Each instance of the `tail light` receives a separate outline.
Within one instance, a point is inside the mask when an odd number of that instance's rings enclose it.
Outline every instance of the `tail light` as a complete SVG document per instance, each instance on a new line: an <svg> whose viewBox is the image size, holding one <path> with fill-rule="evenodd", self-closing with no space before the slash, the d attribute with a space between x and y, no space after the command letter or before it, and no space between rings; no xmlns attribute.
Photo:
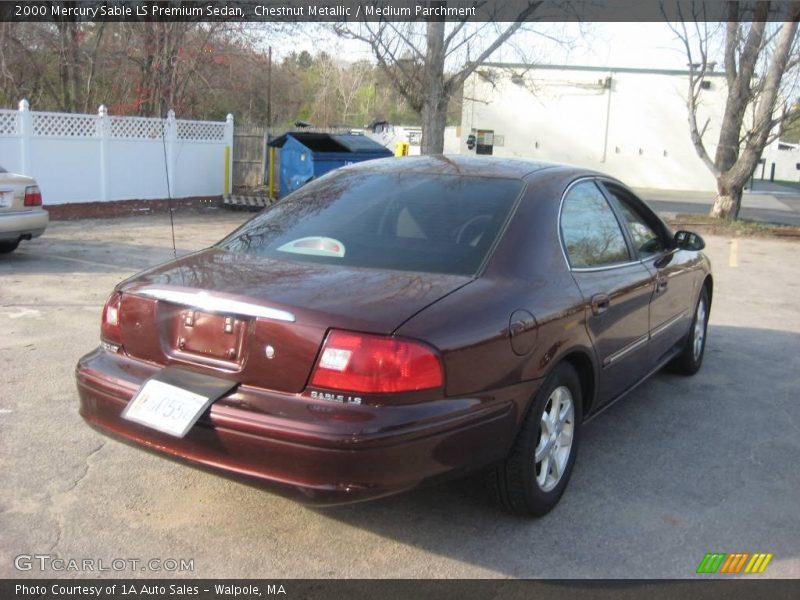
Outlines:
<svg viewBox="0 0 800 600"><path fill-rule="evenodd" d="M37 185L34 185L25 187L24 206L42 206L42 198L41 194L40 189Z"/></svg>
<svg viewBox="0 0 800 600"><path fill-rule="evenodd" d="M311 379L312 386L330 389L369 393L393 393L443 387L443 376L441 363L437 354L428 346L420 342L389 337L332 330L327 337Z"/></svg>
<svg viewBox="0 0 800 600"><path fill-rule="evenodd" d="M120 324L120 314L121 294L118 292L113 292L104 306L102 314L101 333L101 339L106 349L117 352L122 343Z"/></svg>

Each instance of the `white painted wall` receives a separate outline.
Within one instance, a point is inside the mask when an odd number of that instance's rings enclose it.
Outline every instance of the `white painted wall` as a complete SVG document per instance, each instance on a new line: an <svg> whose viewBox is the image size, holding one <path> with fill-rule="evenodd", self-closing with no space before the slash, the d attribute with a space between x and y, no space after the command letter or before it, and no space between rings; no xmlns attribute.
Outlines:
<svg viewBox="0 0 800 600"><path fill-rule="evenodd" d="M456 154L460 152L461 142L461 126L449 126L445 128L444 137L444 154Z"/></svg>
<svg viewBox="0 0 800 600"><path fill-rule="evenodd" d="M471 130L492 130L502 143L493 147L494 156L528 158L573 164L607 173L634 187L670 190L715 191L714 178L696 154L689 136L685 98L688 90L688 77L683 73L637 69L602 69L583 67L529 68L494 66L481 67L467 80L464 90L460 153L475 153L465 145ZM711 89L702 91L702 103L698 118L701 127L708 121L705 137L709 151L713 157L726 94L724 77L711 74Z"/></svg>
<svg viewBox="0 0 800 600"><path fill-rule="evenodd" d="M761 179L769 181L772 173L772 165L775 165L774 178L775 181L779 181L800 182L800 170L797 169L800 164L800 145L781 142L776 141L763 150L762 156L763 164L756 167L754 175L755 179Z"/></svg>
<svg viewBox="0 0 800 600"><path fill-rule="evenodd" d="M233 146L233 117L229 115L225 122L177 120L171 110L167 119L109 116L103 106L96 115L38 112L30 111L26 101L21 101L19 110L0 110L0 164L9 171L33 176L41 187L45 204L133 199L152 199L218 195L232 191L225 189L225 148Z"/></svg>

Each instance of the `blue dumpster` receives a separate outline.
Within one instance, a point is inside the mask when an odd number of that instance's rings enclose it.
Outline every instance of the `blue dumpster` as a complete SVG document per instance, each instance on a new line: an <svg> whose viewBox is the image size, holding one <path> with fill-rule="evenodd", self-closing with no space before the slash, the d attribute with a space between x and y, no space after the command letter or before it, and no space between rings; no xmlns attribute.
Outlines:
<svg viewBox="0 0 800 600"><path fill-rule="evenodd" d="M279 180L280 196L284 196L300 187L310 180L348 164L392 156L394 152L364 135L296 132L289 132L269 142L270 146L280 148L280 165Z"/></svg>

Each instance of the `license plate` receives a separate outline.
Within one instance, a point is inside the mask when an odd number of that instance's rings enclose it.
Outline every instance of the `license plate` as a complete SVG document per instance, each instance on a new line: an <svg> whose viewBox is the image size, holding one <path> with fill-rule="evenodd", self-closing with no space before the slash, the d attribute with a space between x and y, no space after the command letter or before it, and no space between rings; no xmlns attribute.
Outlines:
<svg viewBox="0 0 800 600"><path fill-rule="evenodd" d="M0 191L0 208L6 208L11 206L12 194L11 192Z"/></svg>
<svg viewBox="0 0 800 600"><path fill-rule="evenodd" d="M212 403L235 387L237 383L174 368L166 368L145 382L123 412L122 417L126 419L176 437L183 437Z"/></svg>

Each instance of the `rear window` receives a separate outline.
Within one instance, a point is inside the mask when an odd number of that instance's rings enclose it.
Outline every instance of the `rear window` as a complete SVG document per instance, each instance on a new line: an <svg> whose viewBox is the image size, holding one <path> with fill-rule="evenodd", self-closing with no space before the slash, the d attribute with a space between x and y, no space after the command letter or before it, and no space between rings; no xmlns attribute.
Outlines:
<svg viewBox="0 0 800 600"><path fill-rule="evenodd" d="M223 248L236 253L355 267L470 275L477 272L503 227L524 184L521 180L419 173L415 174L354 171L341 171L309 183L250 221L218 245Z"/></svg>
<svg viewBox="0 0 800 600"><path fill-rule="evenodd" d="M0 173L5 173L7 172L2 166L1 164L0 166Z"/></svg>

